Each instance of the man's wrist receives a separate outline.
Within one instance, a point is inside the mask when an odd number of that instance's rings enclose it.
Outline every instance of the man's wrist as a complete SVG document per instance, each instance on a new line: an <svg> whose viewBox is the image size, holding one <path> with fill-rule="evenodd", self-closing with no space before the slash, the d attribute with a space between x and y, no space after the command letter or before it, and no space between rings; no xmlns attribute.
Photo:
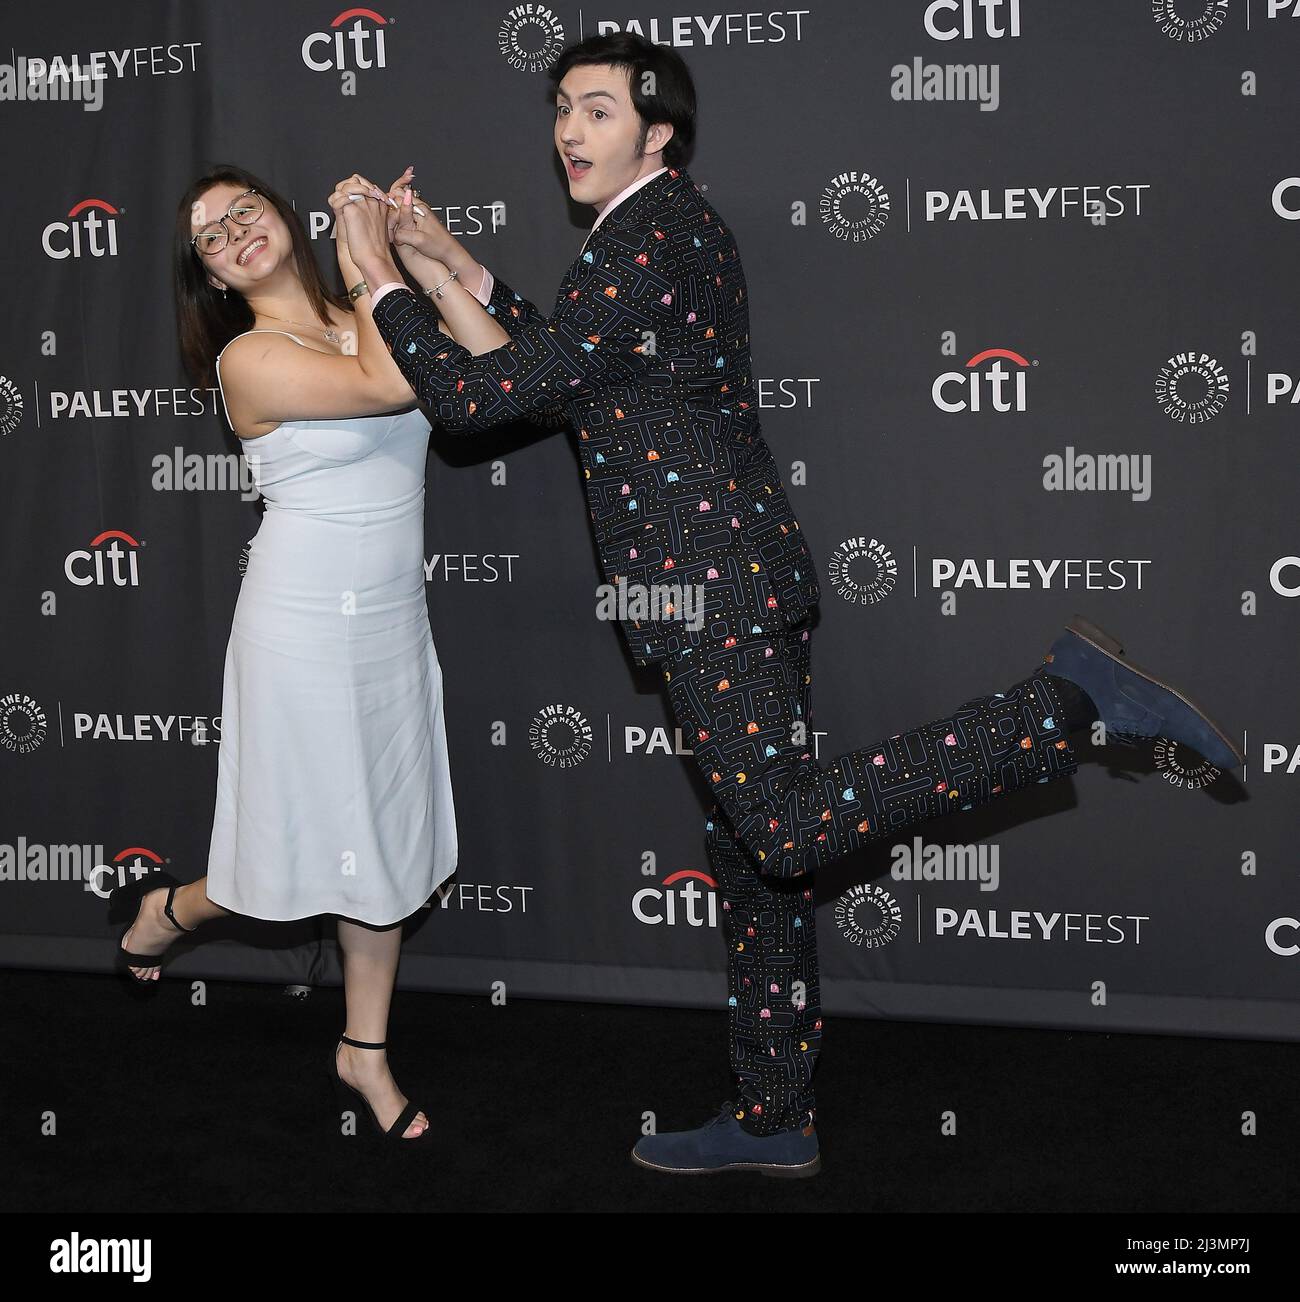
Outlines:
<svg viewBox="0 0 1300 1302"><path fill-rule="evenodd" d="M400 280L391 280L386 283L372 286L371 291L371 311L376 308L381 298L390 291L396 289L409 289L405 282Z"/></svg>

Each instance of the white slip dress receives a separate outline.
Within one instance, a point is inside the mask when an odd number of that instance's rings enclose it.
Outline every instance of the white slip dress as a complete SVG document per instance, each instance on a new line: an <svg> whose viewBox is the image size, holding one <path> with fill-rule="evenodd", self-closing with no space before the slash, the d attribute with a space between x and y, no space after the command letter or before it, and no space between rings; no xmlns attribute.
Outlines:
<svg viewBox="0 0 1300 1302"><path fill-rule="evenodd" d="M259 919L288 920L329 913L378 926L395 924L420 908L457 866L458 846L444 717L442 676L428 620L424 573L425 471L430 427L418 408L390 415L284 422L268 434L239 441L267 509L250 548L225 657L216 801L208 865L207 896L227 909Z"/></svg>

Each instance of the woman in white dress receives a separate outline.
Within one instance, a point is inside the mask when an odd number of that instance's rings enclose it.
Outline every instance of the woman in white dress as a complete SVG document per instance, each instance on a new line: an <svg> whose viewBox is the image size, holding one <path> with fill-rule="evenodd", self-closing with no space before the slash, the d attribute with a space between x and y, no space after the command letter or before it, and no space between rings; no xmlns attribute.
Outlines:
<svg viewBox="0 0 1300 1302"><path fill-rule="evenodd" d="M237 602L225 662L216 805L207 877L185 885L155 873L114 893L113 914L134 919L121 941L122 961L139 981L158 980L164 951L177 936L229 911L271 921L337 915L348 1019L330 1069L335 1080L363 1097L381 1134L412 1141L428 1131L429 1119L396 1087L384 1048L404 920L423 905L457 866L457 839L445 735L442 682L425 603L423 507L428 425L370 318L369 295L341 237L335 244L347 296L328 291L295 210L266 184L240 168L222 166L193 182L178 209L174 267L182 354L201 383L220 385L226 413L266 505Z"/></svg>

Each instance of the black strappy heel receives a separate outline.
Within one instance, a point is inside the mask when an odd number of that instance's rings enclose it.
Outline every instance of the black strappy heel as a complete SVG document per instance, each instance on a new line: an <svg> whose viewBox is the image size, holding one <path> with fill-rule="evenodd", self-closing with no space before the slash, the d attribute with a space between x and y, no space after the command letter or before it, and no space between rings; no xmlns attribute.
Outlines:
<svg viewBox="0 0 1300 1302"><path fill-rule="evenodd" d="M164 915L177 930L187 933L197 931L197 927L187 928L180 924L173 911L173 903L176 890L183 884L164 872L153 872L133 882L114 889L109 895L109 921L129 921L132 928L138 920L146 895L166 885L168 892L163 908ZM151 955L135 954L123 949L119 942L118 949L119 963L129 971L130 967L160 967L168 951ZM153 979L130 973L136 980L143 983Z"/></svg>
<svg viewBox="0 0 1300 1302"><path fill-rule="evenodd" d="M419 1135L409 1139L404 1137L404 1132L422 1110L419 1105L408 1099L407 1105L386 1132L365 1095L342 1079L338 1069L337 1058L339 1048L345 1043L353 1047L378 1050L386 1048L386 1042L374 1043L360 1042L343 1034L335 1050L331 1062L330 1073L340 1102L347 1103L346 1091L359 1097L365 1104L373 1125L381 1137L405 1144L413 1144L424 1138L432 1127L427 1124Z"/></svg>

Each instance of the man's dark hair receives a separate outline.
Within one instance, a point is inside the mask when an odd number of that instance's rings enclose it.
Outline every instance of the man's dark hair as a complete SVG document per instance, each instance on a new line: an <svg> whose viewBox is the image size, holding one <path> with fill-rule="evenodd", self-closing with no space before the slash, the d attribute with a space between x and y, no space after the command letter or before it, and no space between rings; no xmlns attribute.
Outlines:
<svg viewBox="0 0 1300 1302"><path fill-rule="evenodd" d="M675 50L655 43L635 33L614 32L590 37L566 48L547 73L555 91L570 68L581 65L611 65L628 70L630 95L641 122L638 150L643 148L649 126L657 122L670 123L673 128L673 135L662 151L663 164L674 167L683 166L690 154L695 134L696 94L691 74L685 62Z"/></svg>

